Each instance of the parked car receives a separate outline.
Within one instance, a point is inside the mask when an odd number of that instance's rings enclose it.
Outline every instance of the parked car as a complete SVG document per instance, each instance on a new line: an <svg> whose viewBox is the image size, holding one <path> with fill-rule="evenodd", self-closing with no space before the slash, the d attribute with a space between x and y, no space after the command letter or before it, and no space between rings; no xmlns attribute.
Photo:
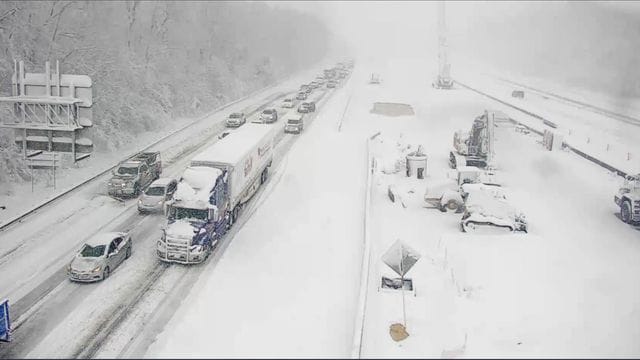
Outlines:
<svg viewBox="0 0 640 360"><path fill-rule="evenodd" d="M107 185L108 194L115 197L130 196L138 196L153 180L158 179L162 169L161 161L159 152L142 152L127 160L119 164L117 168L112 171L112 176Z"/></svg>
<svg viewBox="0 0 640 360"><path fill-rule="evenodd" d="M139 198L137 208L140 213L147 212L163 212L165 203L172 198L177 186L177 180L168 178L160 178L152 183Z"/></svg>
<svg viewBox="0 0 640 360"><path fill-rule="evenodd" d="M294 106L294 102L292 98L288 98L284 99L281 105L282 108L293 108Z"/></svg>
<svg viewBox="0 0 640 360"><path fill-rule="evenodd" d="M246 123L246 117L245 113L237 112L235 113L230 114L226 121L226 126L229 127L238 127Z"/></svg>
<svg viewBox="0 0 640 360"><path fill-rule="evenodd" d="M132 240L130 234L123 232L111 232L96 235L88 240L77 253L67 267L68 276L71 281L86 282L92 282L106 279L122 262L131 256L132 246Z"/></svg>
<svg viewBox="0 0 640 360"><path fill-rule="evenodd" d="M308 97L306 92L299 92L296 97L297 100L306 100L307 98Z"/></svg>
<svg viewBox="0 0 640 360"><path fill-rule="evenodd" d="M266 123L272 123L277 121L278 119L278 114L276 110L272 108L263 110L260 116L260 118L261 122Z"/></svg>
<svg viewBox="0 0 640 360"><path fill-rule="evenodd" d="M293 133L300 134L302 131L304 127L303 118L303 116L298 114L290 114L287 118L284 131L286 132L284 133Z"/></svg>
<svg viewBox="0 0 640 360"><path fill-rule="evenodd" d="M301 113L305 113L314 112L315 110L315 102L304 102L300 104L297 110L297 112Z"/></svg>

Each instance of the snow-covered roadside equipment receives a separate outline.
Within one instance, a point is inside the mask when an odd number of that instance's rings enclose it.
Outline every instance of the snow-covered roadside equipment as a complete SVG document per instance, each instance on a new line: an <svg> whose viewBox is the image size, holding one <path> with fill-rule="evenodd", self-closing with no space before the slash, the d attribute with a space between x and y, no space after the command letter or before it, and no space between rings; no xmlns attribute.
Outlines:
<svg viewBox="0 0 640 360"><path fill-rule="evenodd" d="M450 167L455 169L459 166L476 166L482 168L491 163L493 155L494 125L495 112L489 112L485 110L483 114L475 118L469 133L462 130L455 131L453 139L453 150L450 151L449 158Z"/></svg>
<svg viewBox="0 0 640 360"><path fill-rule="evenodd" d="M192 158L189 167L184 171L172 200L167 205L167 222L161 238L157 244L157 255L163 261L189 264L202 262L210 255L220 239L237 220L242 207L267 179L268 169L273 159L273 143L278 127L255 124L246 124Z"/></svg>
<svg viewBox="0 0 640 360"><path fill-rule="evenodd" d="M499 182L496 176L493 172L484 170L471 166L462 166L457 168L451 173L448 174L448 179L438 182L432 182L427 185L424 197L424 201L432 208L436 208L443 212L455 212L459 213L463 211L464 200L462 186L466 184L471 184L478 183L499 186ZM451 179L455 180L453 183Z"/></svg>
<svg viewBox="0 0 640 360"><path fill-rule="evenodd" d="M461 220L461 228L463 232L470 232L487 231L492 232L496 230L510 232L528 232L528 227L526 219L523 213L519 212L509 204L502 190L496 186L481 184L468 184L463 187L463 196L465 200L464 207L464 213Z"/></svg>
<svg viewBox="0 0 640 360"><path fill-rule="evenodd" d="M619 189L617 194L614 195L614 202L619 207L621 220L626 223L631 224L640 222L640 174L633 176L626 176L623 186Z"/></svg>
<svg viewBox="0 0 640 360"><path fill-rule="evenodd" d="M421 257L419 253L398 239L385 253L382 257L382 261L401 277L399 283L404 285L400 287L402 294L403 316L403 322L402 326L406 331L406 319L405 294L405 276Z"/></svg>
<svg viewBox="0 0 640 360"><path fill-rule="evenodd" d="M418 179L424 179L427 169L427 155L422 152L422 147L423 146L419 145L416 151L409 153L406 157L406 176L410 177L415 173Z"/></svg>
<svg viewBox="0 0 640 360"><path fill-rule="evenodd" d="M10 342L10 335L11 329L10 325L9 308L9 304L8 299L6 299L0 303L0 341L5 342Z"/></svg>

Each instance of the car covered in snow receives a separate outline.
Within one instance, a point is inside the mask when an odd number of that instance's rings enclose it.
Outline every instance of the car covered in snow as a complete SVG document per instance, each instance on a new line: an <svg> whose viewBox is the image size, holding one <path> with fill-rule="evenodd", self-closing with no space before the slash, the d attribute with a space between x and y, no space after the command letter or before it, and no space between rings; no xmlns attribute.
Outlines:
<svg viewBox="0 0 640 360"><path fill-rule="evenodd" d="M96 235L89 239L82 247L74 257L67 267L67 272L70 280L81 282L92 282L106 279L122 262L131 256L132 246L132 240L130 234L123 232L110 232Z"/></svg>
<svg viewBox="0 0 640 360"><path fill-rule="evenodd" d="M335 88L337 86L337 82L334 80L329 80L326 85L327 88Z"/></svg>
<svg viewBox="0 0 640 360"><path fill-rule="evenodd" d="M486 230L492 231L499 230L510 232L527 232L528 228L526 217L509 204L504 193L500 187L482 184L465 184L462 191L464 202L464 212L461 221L461 229L465 232L474 232Z"/></svg>
<svg viewBox="0 0 640 360"><path fill-rule="evenodd" d="M246 116L244 113L240 112L236 112L230 114L226 121L226 126L229 127L238 127L246 123Z"/></svg>
<svg viewBox="0 0 640 360"><path fill-rule="evenodd" d="M315 102L304 102L300 104L296 112L303 113L315 112L316 106L315 107Z"/></svg>
<svg viewBox="0 0 640 360"><path fill-rule="evenodd" d="M277 121L278 119L278 114L276 110L272 108L267 109L263 110L259 117L259 122L262 123L273 123Z"/></svg>
<svg viewBox="0 0 640 360"><path fill-rule="evenodd" d="M306 100L308 96L306 92L301 91L301 92L298 93L296 97L297 100Z"/></svg>
<svg viewBox="0 0 640 360"><path fill-rule="evenodd" d="M168 178L160 178L152 183L142 194L139 198L137 208L140 213L147 212L163 212L166 201L170 200L177 187L177 180Z"/></svg>
<svg viewBox="0 0 640 360"><path fill-rule="evenodd" d="M285 130L284 128L285 133L294 133L299 134L303 131L304 125L304 123L303 116L299 114L289 114L286 120L285 126Z"/></svg>

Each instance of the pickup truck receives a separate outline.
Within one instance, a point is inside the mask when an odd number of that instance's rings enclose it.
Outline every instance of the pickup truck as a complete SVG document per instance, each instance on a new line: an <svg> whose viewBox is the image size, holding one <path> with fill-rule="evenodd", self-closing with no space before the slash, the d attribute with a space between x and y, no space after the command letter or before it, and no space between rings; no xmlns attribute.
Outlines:
<svg viewBox="0 0 640 360"><path fill-rule="evenodd" d="M119 164L112 172L112 177L108 182L108 194L115 197L130 196L137 196L152 182L160 177L162 170L161 158L159 152L142 152Z"/></svg>

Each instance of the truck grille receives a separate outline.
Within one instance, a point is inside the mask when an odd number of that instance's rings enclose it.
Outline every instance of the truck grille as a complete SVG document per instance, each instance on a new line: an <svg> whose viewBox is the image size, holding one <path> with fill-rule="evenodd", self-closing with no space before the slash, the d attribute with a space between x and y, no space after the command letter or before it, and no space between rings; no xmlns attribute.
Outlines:
<svg viewBox="0 0 640 360"><path fill-rule="evenodd" d="M166 241L167 257L170 259L179 259L186 260L188 255L190 240L174 239L167 238Z"/></svg>

